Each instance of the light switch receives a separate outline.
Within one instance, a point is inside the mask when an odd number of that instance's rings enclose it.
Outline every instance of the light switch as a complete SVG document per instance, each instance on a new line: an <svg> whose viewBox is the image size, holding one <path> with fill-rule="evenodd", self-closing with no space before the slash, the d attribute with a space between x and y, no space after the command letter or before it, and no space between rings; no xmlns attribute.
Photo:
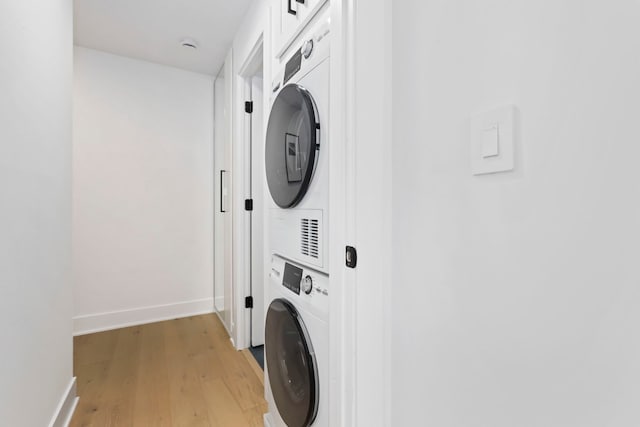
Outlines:
<svg viewBox="0 0 640 427"><path fill-rule="evenodd" d="M471 116L470 150L472 174L477 175L509 171L514 168L515 116L515 106L506 106Z"/></svg>
<svg viewBox="0 0 640 427"><path fill-rule="evenodd" d="M491 157L499 155L499 125L495 123L495 125L483 130L482 141L482 154L483 158Z"/></svg>

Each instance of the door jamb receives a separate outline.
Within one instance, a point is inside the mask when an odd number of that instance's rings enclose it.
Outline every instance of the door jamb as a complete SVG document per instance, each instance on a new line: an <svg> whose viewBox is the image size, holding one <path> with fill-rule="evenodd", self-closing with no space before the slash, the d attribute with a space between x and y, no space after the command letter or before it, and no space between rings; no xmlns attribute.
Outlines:
<svg viewBox="0 0 640 427"><path fill-rule="evenodd" d="M234 285L236 292L236 330L235 345L237 349L247 348L250 344L251 313L245 306L245 297L251 294L251 246L249 241L251 237L250 230L250 219L244 208L244 201L247 197L245 187L252 184L246 182L248 176L246 156L252 154L246 150L251 137L251 120L244 110L244 105L251 93L251 79L262 63L264 77L266 68L265 53L264 32L260 32L255 39L253 46L247 55L237 73L238 105L239 122L238 127L240 139L234 148L235 164L237 172L235 178L234 205L236 209L234 239L236 247ZM254 304L264 304L264 301L254 301Z"/></svg>
<svg viewBox="0 0 640 427"><path fill-rule="evenodd" d="M335 356L331 358L330 425L343 427L360 426L391 426L391 345L392 220L391 216L392 172L390 165L392 133L391 104L392 99L391 66L392 61L391 0L332 0L331 112L332 132L330 203L331 243L331 300L330 345ZM357 268L345 268L345 245L355 246L360 253Z"/></svg>

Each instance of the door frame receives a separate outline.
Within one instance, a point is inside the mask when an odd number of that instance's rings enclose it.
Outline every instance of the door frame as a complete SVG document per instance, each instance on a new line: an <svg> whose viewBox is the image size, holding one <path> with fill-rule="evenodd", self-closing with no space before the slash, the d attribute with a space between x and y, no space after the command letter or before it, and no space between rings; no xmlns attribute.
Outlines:
<svg viewBox="0 0 640 427"><path fill-rule="evenodd" d="M392 13L391 0L331 0L332 33L331 44L331 128L330 172L331 312L330 331L331 361L330 425L345 427L374 427L391 425L391 357L392 211L392 136ZM354 246L358 252L357 266L353 269L345 266L345 245Z"/></svg>
<svg viewBox="0 0 640 427"><path fill-rule="evenodd" d="M246 189L251 183L246 183L251 172L247 167L248 163L248 157L251 153L247 148L251 142L251 116L245 112L245 102L251 95L251 79L261 66L263 71L263 100L262 111L266 113L265 105L268 100L265 89L267 82L266 44L264 40L264 32L260 32L256 37L248 54L241 61L241 65L235 75L237 93L237 106L238 122L236 127L238 138L234 147L234 191L235 220L234 235L234 269L236 273L234 277L234 286L236 298L235 317L236 331L234 343L237 349L243 349L249 347L251 342L251 310L245 308L245 297L251 295L251 213L245 212L244 201L247 197ZM262 217L266 220L266 211L262 205ZM259 304L264 305L264 301L254 301L254 305ZM266 273L266 262L263 274L263 278ZM265 238L262 243L267 243Z"/></svg>
<svg viewBox="0 0 640 427"><path fill-rule="evenodd" d="M392 80L392 31L391 0L331 0L332 35L331 40L330 138L332 142L330 153L330 262L331 267L330 372L330 425L343 427L391 425L391 345L392 221L392 173L390 160L392 155ZM234 287L236 299L235 319L236 323L235 346L240 349L248 345L248 317L238 290L246 291L243 228L235 225L242 223L244 198L234 190ZM248 46L253 46L249 53L233 63L243 64L234 75L236 93L243 96L233 97L234 111L244 117L243 72L266 34L271 34L269 20ZM264 113L268 114L271 73L273 62L270 41L268 37L263 44L264 96ZM234 188L243 188L242 176L243 143L234 145L233 177ZM359 253L357 268L353 269L345 267L345 245L355 246ZM244 135L243 120L238 120L234 126L234 135ZM265 227L264 245L268 248L268 227Z"/></svg>

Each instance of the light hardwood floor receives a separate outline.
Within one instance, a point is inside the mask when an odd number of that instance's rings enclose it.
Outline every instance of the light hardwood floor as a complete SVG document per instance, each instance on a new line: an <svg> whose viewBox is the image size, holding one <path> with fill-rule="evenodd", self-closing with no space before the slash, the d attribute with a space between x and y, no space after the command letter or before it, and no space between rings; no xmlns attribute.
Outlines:
<svg viewBox="0 0 640 427"><path fill-rule="evenodd" d="M263 426L262 416L266 409L262 372L248 353L237 352L232 346L226 331L215 314L210 314L75 337L74 342L74 372L77 377L80 400L70 427L89 426L137 427L188 426L219 426L224 427Z"/></svg>

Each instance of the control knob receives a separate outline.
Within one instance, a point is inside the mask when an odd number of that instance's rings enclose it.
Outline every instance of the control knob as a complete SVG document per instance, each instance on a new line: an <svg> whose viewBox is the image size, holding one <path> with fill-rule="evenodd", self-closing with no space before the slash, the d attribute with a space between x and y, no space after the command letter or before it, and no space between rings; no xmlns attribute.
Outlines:
<svg viewBox="0 0 640 427"><path fill-rule="evenodd" d="M305 42L301 50L301 52L305 59L309 58L313 50L314 46L313 40L309 38L309 40Z"/></svg>
<svg viewBox="0 0 640 427"><path fill-rule="evenodd" d="M302 289L307 295L311 293L313 289L313 281L311 277L312 276L306 275L308 276L305 276L302 282Z"/></svg>

